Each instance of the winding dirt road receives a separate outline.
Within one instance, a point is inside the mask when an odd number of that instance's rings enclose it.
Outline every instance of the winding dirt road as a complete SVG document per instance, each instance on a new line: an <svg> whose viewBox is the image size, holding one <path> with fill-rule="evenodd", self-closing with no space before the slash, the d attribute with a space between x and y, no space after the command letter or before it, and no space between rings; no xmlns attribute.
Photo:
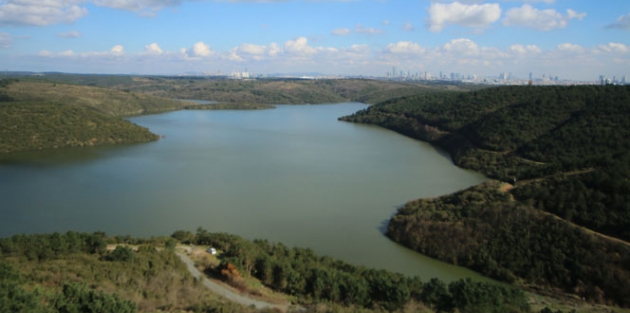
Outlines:
<svg viewBox="0 0 630 313"><path fill-rule="evenodd" d="M176 251L177 256L185 263L189 271L193 276L201 281L207 288L231 301L238 303L245 306L253 306L257 309L263 309L268 308L273 309L277 309L283 312L288 311L290 307L296 309L288 305L283 305L270 303L258 300L239 294L228 288L210 280L201 272L196 268L193 261L186 255Z"/></svg>

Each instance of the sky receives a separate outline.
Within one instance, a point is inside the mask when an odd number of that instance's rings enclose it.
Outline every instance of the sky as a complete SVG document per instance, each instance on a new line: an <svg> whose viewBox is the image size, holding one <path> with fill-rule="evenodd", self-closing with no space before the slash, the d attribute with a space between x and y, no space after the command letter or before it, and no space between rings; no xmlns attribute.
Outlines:
<svg viewBox="0 0 630 313"><path fill-rule="evenodd" d="M493 76L509 72L514 77L527 78L530 72L538 79L543 76L585 81L596 81L600 75L620 78L630 74L630 0L260 0L0 0L0 71L52 71L77 73L173 75L188 73L227 74L246 71L257 74L294 73L318 73L326 75L350 75L385 76L395 68L397 72L444 74L457 73L464 75Z"/></svg>

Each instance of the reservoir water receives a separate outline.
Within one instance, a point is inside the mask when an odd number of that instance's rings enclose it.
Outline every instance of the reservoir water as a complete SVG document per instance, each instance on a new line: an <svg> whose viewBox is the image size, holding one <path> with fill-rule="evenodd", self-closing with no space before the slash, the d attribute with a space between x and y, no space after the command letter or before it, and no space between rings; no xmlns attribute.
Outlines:
<svg viewBox="0 0 630 313"><path fill-rule="evenodd" d="M424 279L436 277L449 281L463 277L480 277L473 272L436 261L404 248L389 240L382 233L383 227L399 206L412 199L446 194L483 182L484 176L455 167L449 157L429 145L380 128L337 121L339 117L367 107L359 102L331 105L279 106L274 110L254 111L181 111L129 119L164 137L158 141L140 145L56 150L21 154L14 162L0 163L0 237L20 233L42 233L74 231L104 231L111 235L154 236L170 235L177 229L194 231L200 226L212 232L229 232L250 239L260 238L293 246L309 247L319 254L337 257L353 263L420 276Z"/></svg>

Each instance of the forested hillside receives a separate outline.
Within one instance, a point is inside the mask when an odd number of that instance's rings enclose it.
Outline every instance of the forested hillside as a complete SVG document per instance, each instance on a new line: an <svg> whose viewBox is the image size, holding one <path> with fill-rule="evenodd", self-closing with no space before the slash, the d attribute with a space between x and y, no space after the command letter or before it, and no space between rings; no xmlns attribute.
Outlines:
<svg viewBox="0 0 630 313"><path fill-rule="evenodd" d="M484 274L506 282L520 284L539 290L575 294L594 302L630 306L630 246L592 235L563 220L541 212L523 203L510 200L510 194L500 190L500 183L494 181L455 194L438 198L412 201L399 210L389 223L387 234L390 238L424 254L473 269Z"/></svg>
<svg viewBox="0 0 630 313"><path fill-rule="evenodd" d="M147 129L122 119L105 115L92 109L76 105L12 102L0 104L0 153L6 153L31 150L66 147L76 147L145 142L157 140L158 136L152 133Z"/></svg>
<svg viewBox="0 0 630 313"><path fill-rule="evenodd" d="M488 275L507 281L561 289L600 302L612 302L629 307L630 261L628 257L628 244L594 234L588 230L630 241L630 140L630 86L594 86L556 87L501 87L466 93L427 94L387 101L342 119L347 121L376 124L440 146L450 153L455 164L512 184L500 192L498 185L490 185L434 200L422 200L410 203L391 220L388 230L389 237L419 251L450 262L468 266Z"/></svg>
<svg viewBox="0 0 630 313"><path fill-rule="evenodd" d="M148 240L125 237L108 237L102 233L84 233L68 232L64 234L17 235L7 238L0 238L0 289L0 303L11 312L84 312L120 313L131 312L252 312L255 310L224 302L210 293L188 273L185 266L175 255L176 240L161 237ZM217 275L238 288L243 278L254 276L267 286L295 297L295 301L304 306L307 312L392 312L414 303L406 312L454 312L530 312L526 297L522 291L494 284L462 280L446 284L436 279L425 282L390 272L359 267L327 257L317 256L311 249L289 248L279 243L273 244L261 240L249 241L236 236L223 233L211 233L199 228L196 234L185 231L176 231L172 236L182 243L217 247L221 253L219 267L205 269L208 274ZM137 252L124 245L107 251L107 244L137 244ZM333 308L329 310L317 309L321 305Z"/></svg>
<svg viewBox="0 0 630 313"><path fill-rule="evenodd" d="M158 136L146 129L123 119L121 115L159 112L183 108L185 104L179 101L98 88L41 82L11 80L0 80L0 154L31 150L37 150L55 148L93 146L144 142L157 140Z"/></svg>

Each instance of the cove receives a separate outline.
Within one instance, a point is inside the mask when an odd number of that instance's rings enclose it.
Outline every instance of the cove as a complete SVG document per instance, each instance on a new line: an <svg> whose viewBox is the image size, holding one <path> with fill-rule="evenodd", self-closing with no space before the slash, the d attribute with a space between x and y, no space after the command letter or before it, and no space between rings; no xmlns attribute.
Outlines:
<svg viewBox="0 0 630 313"><path fill-rule="evenodd" d="M399 206L412 199L447 194L485 181L483 176L454 166L449 157L429 145L381 128L337 121L338 117L350 114L366 107L358 102L330 105L279 106L275 109L260 111L183 111L136 117L129 120L165 137L158 141L140 145L71 149L25 153L0 163L0 237L20 233L48 233L56 231L104 231L111 235L154 236L168 235L177 229L194 231L199 225L210 232L229 232L250 239L265 239L287 245L312 248L318 254L332 256L357 264L419 276L425 280L435 277L448 281L465 277L481 278L476 273L428 258L396 244L383 236L382 229Z"/></svg>

